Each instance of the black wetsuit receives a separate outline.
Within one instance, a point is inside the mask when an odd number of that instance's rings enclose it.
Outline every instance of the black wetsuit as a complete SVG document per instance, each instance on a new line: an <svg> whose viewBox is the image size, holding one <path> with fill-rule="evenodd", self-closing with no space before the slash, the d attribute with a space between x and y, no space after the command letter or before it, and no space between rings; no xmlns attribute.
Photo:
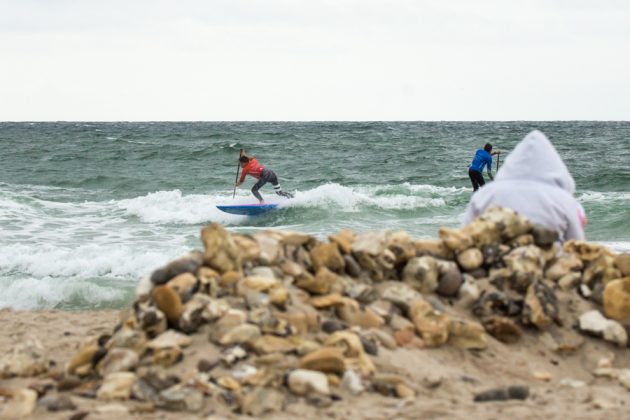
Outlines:
<svg viewBox="0 0 630 420"><path fill-rule="evenodd" d="M277 178L276 174L271 170L265 168L262 172L261 176L254 186L252 187L251 191L256 198L260 201L263 201L262 197L259 192L259 189L269 182L273 185L275 192L279 195L288 198L293 198L292 194L282 191Z"/></svg>
<svg viewBox="0 0 630 420"><path fill-rule="evenodd" d="M474 191L477 191L481 186L485 185L485 181L483 176L482 173L473 169L469 169L469 176L471 180L473 187Z"/></svg>

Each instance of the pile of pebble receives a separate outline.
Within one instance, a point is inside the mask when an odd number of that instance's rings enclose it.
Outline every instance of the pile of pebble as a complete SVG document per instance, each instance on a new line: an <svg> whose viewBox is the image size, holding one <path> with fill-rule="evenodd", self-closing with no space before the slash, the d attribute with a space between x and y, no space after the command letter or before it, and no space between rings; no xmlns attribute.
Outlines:
<svg viewBox="0 0 630 420"><path fill-rule="evenodd" d="M347 395L375 392L398 398L414 398L418 389L404 375L378 371L372 359L383 348L411 347L421 349L449 346L483 352L491 339L514 344L526 331L539 334L560 352L574 352L583 342L582 334L599 337L624 347L628 345L627 330L621 322L630 318L630 254L614 254L605 247L577 240L559 244L556 232L536 226L510 209L492 208L463 229L441 228L437 240L414 240L403 231L356 234L345 229L323 242L308 234L271 230L250 235L230 233L218 224L211 224L200 232L205 251L195 251L153 272L151 276L140 280L132 308L122 312L121 321L110 334L87 338L62 372L52 370L46 350L35 340L17 345L12 353L0 357L0 376L45 376L50 380L44 385L16 390L0 389L0 416L17 417L31 413L37 404L51 410L74 409L72 395L104 401L134 401L133 412L171 411L240 413L256 416L278 411L299 400L322 408ZM556 294L570 293L592 303L590 311L572 317ZM527 389L509 389L478 394L475 401L484 401L489 394L504 398L527 398ZM615 378L630 388L630 371L608 367L599 373Z"/></svg>

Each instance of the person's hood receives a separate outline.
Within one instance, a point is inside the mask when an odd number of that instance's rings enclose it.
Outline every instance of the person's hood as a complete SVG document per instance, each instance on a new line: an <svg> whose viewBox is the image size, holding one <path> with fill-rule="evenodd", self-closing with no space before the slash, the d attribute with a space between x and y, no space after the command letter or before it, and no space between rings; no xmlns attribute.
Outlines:
<svg viewBox="0 0 630 420"><path fill-rule="evenodd" d="M542 132L534 130L523 139L506 158L505 162L500 168L496 176L496 181L509 180L533 180L559 187L565 190L571 194L575 193L575 182L563 161L552 144Z"/></svg>

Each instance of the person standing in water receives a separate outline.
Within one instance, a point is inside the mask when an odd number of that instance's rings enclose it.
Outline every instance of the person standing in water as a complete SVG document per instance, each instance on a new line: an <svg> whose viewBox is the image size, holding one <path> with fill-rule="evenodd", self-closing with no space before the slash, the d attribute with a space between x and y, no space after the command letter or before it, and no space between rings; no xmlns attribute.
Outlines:
<svg viewBox="0 0 630 420"><path fill-rule="evenodd" d="M492 146L490 143L486 143L483 149L478 149L469 167L469 174L473 187L473 192L477 191L482 186L486 184L482 173L484 166L487 167L487 173L490 180L493 180L492 169L492 156L497 154L500 152L492 152Z"/></svg>
<svg viewBox="0 0 630 420"><path fill-rule="evenodd" d="M479 216L488 208L495 206L511 208L534 223L557 231L561 242L572 239L585 240L584 227L587 221L584 209L574 196L575 192L575 181L554 146L542 132L535 130L528 134L514 149L508 156L496 175L496 180L476 193L472 195L464 216L463 224L466 225Z"/></svg>
<svg viewBox="0 0 630 420"><path fill-rule="evenodd" d="M286 198L293 198L292 194L282 191L276 175L273 171L260 164L255 157L244 154L240 156L239 161L242 168L242 173L240 179L236 184L236 188L244 182L246 175L250 175L258 180L252 188L251 192L259 201L262 205L264 201L259 191L260 188L269 182L273 185L276 194Z"/></svg>

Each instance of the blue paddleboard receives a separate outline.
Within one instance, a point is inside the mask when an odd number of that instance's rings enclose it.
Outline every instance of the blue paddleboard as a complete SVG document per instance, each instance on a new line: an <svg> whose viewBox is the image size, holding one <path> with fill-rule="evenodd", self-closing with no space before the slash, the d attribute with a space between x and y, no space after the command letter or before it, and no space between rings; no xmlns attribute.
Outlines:
<svg viewBox="0 0 630 420"><path fill-rule="evenodd" d="M243 205L217 205L216 207L220 210L227 213L239 215L243 215L250 216L259 215L278 208L278 204L245 204Z"/></svg>

